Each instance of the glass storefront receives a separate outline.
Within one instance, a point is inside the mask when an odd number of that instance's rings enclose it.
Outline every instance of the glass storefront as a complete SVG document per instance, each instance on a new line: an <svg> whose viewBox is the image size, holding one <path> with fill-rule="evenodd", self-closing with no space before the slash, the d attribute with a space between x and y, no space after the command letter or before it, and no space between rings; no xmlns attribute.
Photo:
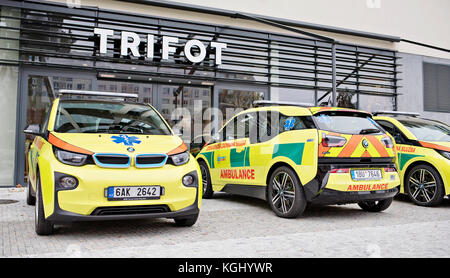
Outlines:
<svg viewBox="0 0 450 278"><path fill-rule="evenodd" d="M9 186L13 185L14 179L14 172L16 160L16 156L15 145L16 147L17 108L19 69L17 62L19 55L19 42L20 32L15 28L19 28L21 23L19 19L14 19L21 16L21 9L7 8L0 9L0 26L5 27L0 29L0 61L0 83L2 87L1 91L0 106L0 127L2 131L2 135L0 139L0 151L2 158L0 161L0 186Z"/></svg>
<svg viewBox="0 0 450 278"><path fill-rule="evenodd" d="M0 152L2 156L0 160L0 186L9 186L13 185L15 161L16 129L17 95L18 89L17 87L18 83L18 67L12 66L0 65L0 84L2 84L2 89L0 101L0 126L2 130L2 135L0 138Z"/></svg>
<svg viewBox="0 0 450 278"><path fill-rule="evenodd" d="M0 5L1 24L0 29L0 79L6 84L0 108L2 112L1 127L9 133L2 141L3 151L8 157L1 170L15 168L15 179L9 174L0 176L0 186L24 182L22 173L26 173L25 154L29 141L20 131L30 124L42 124L47 110L60 89L87 90L138 94L140 102L150 103L160 112L176 133L182 134L184 141L188 143L221 127L222 123L240 111L252 107L254 100L268 99L321 104L329 100L329 93L332 87L331 44L304 37L197 22L185 22L178 19L162 18L84 7L71 9L62 3L15 1ZM338 101L348 106L370 110L395 107L397 74L397 59L395 51L340 43L336 43L336 74L339 88ZM191 60L183 47L193 40L199 40L205 47L205 55L198 61ZM127 48L123 51L122 31L132 32L141 42L135 49ZM168 36L177 40L168 52L163 43ZM201 47L196 45L191 52L192 57L200 54ZM103 41L97 32L99 28L109 33ZM219 55L217 45L224 45Z"/></svg>

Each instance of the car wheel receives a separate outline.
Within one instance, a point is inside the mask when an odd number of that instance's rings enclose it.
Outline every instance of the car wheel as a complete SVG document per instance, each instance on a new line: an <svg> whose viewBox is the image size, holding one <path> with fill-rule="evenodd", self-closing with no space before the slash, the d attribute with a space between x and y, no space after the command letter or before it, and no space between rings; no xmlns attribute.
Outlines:
<svg viewBox="0 0 450 278"><path fill-rule="evenodd" d="M197 214L187 217L179 218L175 218L174 220L177 226L182 227L188 227L192 226L196 223L199 214Z"/></svg>
<svg viewBox="0 0 450 278"><path fill-rule="evenodd" d="M361 202L357 204L364 210L370 212L380 212L386 210L391 204L393 200L393 197L387 199L376 201Z"/></svg>
<svg viewBox="0 0 450 278"><path fill-rule="evenodd" d="M438 205L443 201L444 195L444 187L442 181L438 172L433 168L427 165L418 165L411 169L408 174L405 180L404 186L406 192L411 200L416 204L422 206L434 206Z"/></svg>
<svg viewBox="0 0 450 278"><path fill-rule="evenodd" d="M214 192L212 188L211 180L208 166L207 165L204 161L200 161L199 164L201 172L202 180L202 189L203 187L202 197L206 199L212 198Z"/></svg>
<svg viewBox="0 0 450 278"><path fill-rule="evenodd" d="M40 180L39 173L36 173L37 177L36 178L36 194L35 215L35 230L36 234L41 235L49 235L53 233L54 227L53 223L50 222L45 219L44 212L43 202L41 190L41 184Z"/></svg>
<svg viewBox="0 0 450 278"><path fill-rule="evenodd" d="M277 216L285 218L294 218L303 213L306 207L306 200L304 196L303 187L294 171L287 167L283 166L276 169L271 176L268 186L267 198L270 206Z"/></svg>
<svg viewBox="0 0 450 278"><path fill-rule="evenodd" d="M30 178L28 176L27 196L26 201L26 202L28 205L33 206L35 205L36 199L32 194L31 191L33 190L31 184Z"/></svg>

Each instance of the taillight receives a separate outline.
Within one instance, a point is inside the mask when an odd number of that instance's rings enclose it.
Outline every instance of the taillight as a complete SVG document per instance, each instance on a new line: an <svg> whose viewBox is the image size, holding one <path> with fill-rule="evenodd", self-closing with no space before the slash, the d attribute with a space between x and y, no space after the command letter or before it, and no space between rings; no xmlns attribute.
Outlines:
<svg viewBox="0 0 450 278"><path fill-rule="evenodd" d="M346 138L338 136L329 135L323 134L322 139L322 145L325 147L340 147L344 146L347 141Z"/></svg>
<svg viewBox="0 0 450 278"><path fill-rule="evenodd" d="M394 168L384 168L384 171L387 172L396 172L396 169Z"/></svg>
<svg viewBox="0 0 450 278"><path fill-rule="evenodd" d="M381 141L385 146L387 148L393 148L394 146L392 139L388 137L385 137L381 139Z"/></svg>
<svg viewBox="0 0 450 278"><path fill-rule="evenodd" d="M350 170L347 168L341 168L339 169L333 169L329 172L332 173L349 173Z"/></svg>

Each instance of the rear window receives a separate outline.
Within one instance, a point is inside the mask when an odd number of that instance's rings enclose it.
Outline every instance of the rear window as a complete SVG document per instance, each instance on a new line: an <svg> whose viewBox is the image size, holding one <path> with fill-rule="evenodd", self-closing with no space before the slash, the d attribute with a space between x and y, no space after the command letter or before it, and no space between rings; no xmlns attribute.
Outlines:
<svg viewBox="0 0 450 278"><path fill-rule="evenodd" d="M362 113L336 112L328 112L314 115L315 122L320 130L336 132L336 133L353 134L380 134L384 133L381 128L371 117L366 114Z"/></svg>

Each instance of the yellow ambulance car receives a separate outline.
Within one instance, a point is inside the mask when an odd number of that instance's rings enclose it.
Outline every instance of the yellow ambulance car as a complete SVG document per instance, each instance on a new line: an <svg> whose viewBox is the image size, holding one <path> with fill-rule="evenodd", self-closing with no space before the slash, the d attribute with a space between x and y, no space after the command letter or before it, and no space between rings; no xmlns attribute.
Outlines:
<svg viewBox="0 0 450 278"><path fill-rule="evenodd" d="M28 153L29 171L27 201L28 205L35 205L35 230L38 235L47 235L53 232L55 223L75 221L84 221L141 218L173 218L178 226L191 226L196 222L201 204L202 190L199 167L196 161L189 153L186 146L180 138L174 134L162 117L152 106L135 102L138 95L95 92L60 90L60 97L54 101L43 126L31 125L23 132L36 136Z"/></svg>
<svg viewBox="0 0 450 278"><path fill-rule="evenodd" d="M258 101L254 103L259 107L243 111L227 122L224 126L201 151L196 158L200 166L203 182L203 198L210 198L214 191L222 191L234 194L250 196L266 200L277 216L289 218L296 217L304 211L307 203L324 204L337 204L358 203L361 208L368 211L381 211L388 208L397 192L400 181L394 163L394 146L391 138L372 120L371 113L343 108L317 107L304 107L289 103L275 103L268 101Z"/></svg>
<svg viewBox="0 0 450 278"><path fill-rule="evenodd" d="M387 132L391 134L395 141L397 156L396 164L400 175L402 185L399 192L407 195L415 204L423 206L435 206L439 204L443 201L445 195L450 195L450 127L443 123L436 121L419 118L419 114L407 112L382 111L374 113L376 122L384 128Z"/></svg>

